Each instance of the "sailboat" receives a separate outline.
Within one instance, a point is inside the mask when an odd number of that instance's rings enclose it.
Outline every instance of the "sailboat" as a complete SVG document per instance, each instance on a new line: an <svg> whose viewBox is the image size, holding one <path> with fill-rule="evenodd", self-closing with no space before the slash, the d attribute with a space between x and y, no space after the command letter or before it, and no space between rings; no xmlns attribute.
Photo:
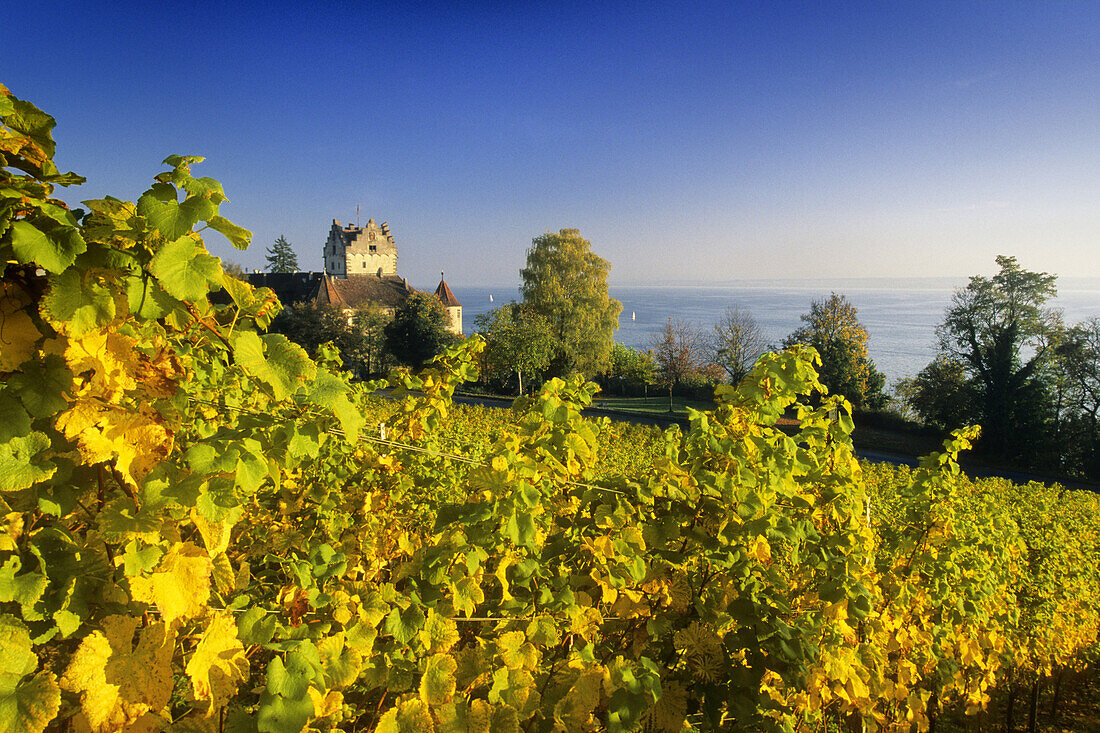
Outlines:
<svg viewBox="0 0 1100 733"><path fill-rule="evenodd" d="M635 312L633 311L632 310L631 318L632 322L636 320Z"/></svg>
<svg viewBox="0 0 1100 733"><path fill-rule="evenodd" d="M494 302L494 299L492 294L490 292L489 297L489 302L492 303Z"/></svg>

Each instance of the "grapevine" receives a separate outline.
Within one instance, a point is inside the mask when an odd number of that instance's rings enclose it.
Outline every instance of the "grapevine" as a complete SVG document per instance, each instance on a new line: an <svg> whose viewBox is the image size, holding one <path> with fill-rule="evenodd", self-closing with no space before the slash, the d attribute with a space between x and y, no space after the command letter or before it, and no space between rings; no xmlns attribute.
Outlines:
<svg viewBox="0 0 1100 733"><path fill-rule="evenodd" d="M84 181L54 166L53 119L0 86L0 347L0 636L0 730L300 732L304 731L726 730L811 731L845 720L875 730L926 730L941 710L954 706L979 715L995 692L1082 667L1095 654L1100 623L1100 508L1092 494L966 478L955 461L978 431L959 430L915 470L862 466L853 455L851 406L820 384L816 351L799 347L763 358L738 387L719 387L714 412L692 412L687 430L647 431L581 416L598 388L579 379L551 381L504 414L452 404L455 387L474 376L482 342L475 337L445 352L419 374L399 369L386 380L351 383L331 346L312 356L266 327L282 307L273 294L227 275L203 240L215 234L244 249L251 235L219 214L226 197L219 182L193 173L201 157L172 155L136 203L108 197L71 209L52 192ZM776 423L785 413L797 416L798 432L788 435Z"/></svg>

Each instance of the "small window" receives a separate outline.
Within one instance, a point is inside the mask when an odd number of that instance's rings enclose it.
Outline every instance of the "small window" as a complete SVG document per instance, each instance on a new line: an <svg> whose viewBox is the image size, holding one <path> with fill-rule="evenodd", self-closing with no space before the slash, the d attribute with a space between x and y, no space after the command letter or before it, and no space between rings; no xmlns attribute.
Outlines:
<svg viewBox="0 0 1100 733"><path fill-rule="evenodd" d="M376 245L369 245L369 252L374 253L378 250L377 249Z"/></svg>
<svg viewBox="0 0 1100 733"><path fill-rule="evenodd" d="M365 261L363 264L363 269L367 269L367 264Z"/></svg>

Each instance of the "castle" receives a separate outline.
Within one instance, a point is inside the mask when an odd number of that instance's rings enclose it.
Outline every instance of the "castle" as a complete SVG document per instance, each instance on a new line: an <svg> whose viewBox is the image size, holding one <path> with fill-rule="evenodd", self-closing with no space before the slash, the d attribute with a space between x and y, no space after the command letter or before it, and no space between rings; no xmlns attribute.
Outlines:
<svg viewBox="0 0 1100 733"><path fill-rule="evenodd" d="M391 315L413 291L406 279L397 274L397 246L387 223L377 224L372 218L362 227L342 224L334 218L324 245L323 258L325 269L324 273L257 273L246 275L252 285L272 288L282 303L312 302L342 310L349 314L355 309L372 303ZM462 307L441 274L441 280L434 293L443 304L447 316L446 327L448 332L462 335Z"/></svg>

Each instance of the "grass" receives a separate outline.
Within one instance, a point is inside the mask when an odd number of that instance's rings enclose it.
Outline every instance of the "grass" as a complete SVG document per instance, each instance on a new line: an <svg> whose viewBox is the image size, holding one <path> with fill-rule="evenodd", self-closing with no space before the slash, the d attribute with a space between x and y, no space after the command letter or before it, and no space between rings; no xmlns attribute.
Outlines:
<svg viewBox="0 0 1100 733"><path fill-rule="evenodd" d="M592 407L643 414L669 415L669 397L658 393L645 397L597 396ZM712 401L697 400L674 396L672 400L672 415L686 417L688 407L698 410L713 410L715 406Z"/></svg>

